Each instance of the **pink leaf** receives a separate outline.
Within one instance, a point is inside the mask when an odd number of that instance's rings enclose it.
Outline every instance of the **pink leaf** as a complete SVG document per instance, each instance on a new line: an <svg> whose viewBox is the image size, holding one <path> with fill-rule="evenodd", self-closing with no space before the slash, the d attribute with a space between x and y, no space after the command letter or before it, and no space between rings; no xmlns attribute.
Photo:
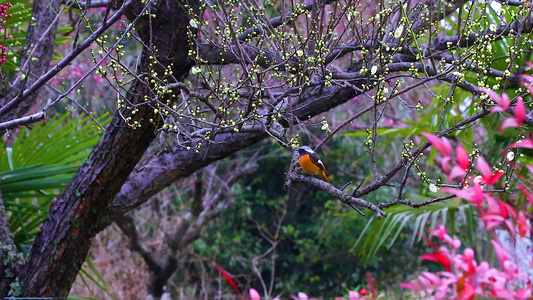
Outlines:
<svg viewBox="0 0 533 300"><path fill-rule="evenodd" d="M516 211L513 206L509 205L509 204L504 202L500 200L501 201L500 205L503 206L506 211L512 215L515 219L517 218L517 214Z"/></svg>
<svg viewBox="0 0 533 300"><path fill-rule="evenodd" d="M505 111L501 106L498 105L494 106L492 109L491 107L490 114L493 114L497 112L505 112Z"/></svg>
<svg viewBox="0 0 533 300"><path fill-rule="evenodd" d="M466 173L462 168L458 166L454 166L450 172L448 177L447 182L451 182L454 178L459 177L463 177Z"/></svg>
<svg viewBox="0 0 533 300"><path fill-rule="evenodd" d="M513 127L519 127L520 125L518 121L514 118L507 118L509 119L505 119L501 126L499 131L500 133L504 131L506 128Z"/></svg>
<svg viewBox="0 0 533 300"><path fill-rule="evenodd" d="M442 158L441 162L441 166L445 173L449 173L450 171L448 167L448 164L451 159L451 157L450 156L446 156Z"/></svg>
<svg viewBox="0 0 533 300"><path fill-rule="evenodd" d="M466 151L462 146L463 145L459 145L456 150L456 158L459 165L464 171L467 171L470 165L469 158L469 157Z"/></svg>
<svg viewBox="0 0 533 300"><path fill-rule="evenodd" d="M509 148L513 148L515 147L520 148L524 148L533 149L533 142L530 140L532 139L522 139L524 140L519 140L519 141L510 145L509 144Z"/></svg>
<svg viewBox="0 0 533 300"><path fill-rule="evenodd" d="M420 256L421 259L426 260L434 261L439 263L444 266L447 271L450 271L451 264L449 258L443 254L441 253L434 253L430 254L425 254Z"/></svg>
<svg viewBox="0 0 533 300"><path fill-rule="evenodd" d="M526 117L526 112L525 108L524 103L521 97L518 97L515 107L515 112L514 112L516 120L517 120L518 124L522 124Z"/></svg>
<svg viewBox="0 0 533 300"><path fill-rule="evenodd" d="M465 284L464 288L462 292L462 295L460 295L459 299L472 299L474 298L476 293L475 288L472 284Z"/></svg>
<svg viewBox="0 0 533 300"><path fill-rule="evenodd" d="M495 184L501 177L503 174L503 172L497 172L493 174L491 168L487 163L483 157L478 157L477 161L477 167L481 174L482 178L481 182L491 185Z"/></svg>
<svg viewBox="0 0 533 300"><path fill-rule="evenodd" d="M510 235L514 237L516 233L515 229L515 225L514 224L510 219L508 219L504 221L504 223L507 227L509 231Z"/></svg>
<svg viewBox="0 0 533 300"><path fill-rule="evenodd" d="M308 298L307 294L303 293L304 292L299 292L298 295L298 299L301 300L308 300Z"/></svg>
<svg viewBox="0 0 533 300"><path fill-rule="evenodd" d="M404 288L408 288L416 291L419 292L421 291L421 288L419 284L415 282L411 282L413 283L402 283L401 282L400 287Z"/></svg>
<svg viewBox="0 0 533 300"><path fill-rule="evenodd" d="M422 274L427 278L435 285L440 285L441 279L440 281L440 277L439 277L433 273L427 272L428 271L423 271Z"/></svg>
<svg viewBox="0 0 533 300"><path fill-rule="evenodd" d="M458 249L461 245L461 240L460 240L456 238L457 239L453 239L451 243L452 248L454 249Z"/></svg>
<svg viewBox="0 0 533 300"><path fill-rule="evenodd" d="M501 246L497 241L493 240L491 240L491 242L493 245L499 261L501 266L503 267L505 261L510 259L506 249Z"/></svg>
<svg viewBox="0 0 533 300"><path fill-rule="evenodd" d="M250 299L253 300L260 300L261 298L259 294L256 289L251 288L249 291Z"/></svg>
<svg viewBox="0 0 533 300"><path fill-rule="evenodd" d="M478 182L474 182L474 187L470 188L462 189L458 189L446 188L441 190L444 192L451 193L455 195L456 197L460 199L464 199L475 204L479 207L482 203L484 198L483 192Z"/></svg>
<svg viewBox="0 0 533 300"><path fill-rule="evenodd" d="M533 96L533 85L532 85L529 83L521 83L527 88L528 88L529 91L532 96ZM532 78L533 78L533 76L529 75L526 76L528 76ZM523 76L522 74L521 77Z"/></svg>
<svg viewBox="0 0 533 300"><path fill-rule="evenodd" d="M441 152L447 156L450 156L452 151L452 147L449 140L445 137L443 137L441 138L444 148L445 152Z"/></svg>
<svg viewBox="0 0 533 300"><path fill-rule="evenodd" d="M241 295L241 294L236 283L232 277L221 267L217 264L214 264L214 268L218 270L225 279L231 286L233 288L237 295Z"/></svg>
<svg viewBox="0 0 533 300"><path fill-rule="evenodd" d="M528 81L531 83L533 83L533 76L531 75L523 74L522 73L519 77ZM522 84L526 84L529 82L525 82Z"/></svg>
<svg viewBox="0 0 533 300"><path fill-rule="evenodd" d="M506 220L502 217L498 215L485 215L480 218L480 219L484 221L486 226L487 231L488 230L492 230L491 229L505 221Z"/></svg>
<svg viewBox="0 0 533 300"><path fill-rule="evenodd" d="M505 219L507 219L509 215L508 212L507 208L506 207L504 202L500 199L498 202L499 202L500 210L500 215Z"/></svg>
<svg viewBox="0 0 533 300"><path fill-rule="evenodd" d="M418 278L419 282L425 287L428 289L430 289L432 286L432 284L430 280L425 277L421 275L419 275Z"/></svg>
<svg viewBox="0 0 533 300"><path fill-rule="evenodd" d="M505 93L504 92L501 96L501 102L499 103L503 110L507 110L510 106L510 100L507 94Z"/></svg>
<svg viewBox="0 0 533 300"><path fill-rule="evenodd" d="M489 208L488 213L491 214L495 214L500 215L501 206L499 204L494 198L489 195L489 196L485 197L487 198L487 203Z"/></svg>
<svg viewBox="0 0 533 300"><path fill-rule="evenodd" d="M525 299L523 300L528 299L532 296L532 293L531 288L520 288L522 289L518 289L514 294L514 297L520 300Z"/></svg>
<svg viewBox="0 0 533 300"><path fill-rule="evenodd" d="M500 104L501 102L501 97L497 93L492 90L485 88L480 87L478 90L483 92L487 94L495 103Z"/></svg>
<svg viewBox="0 0 533 300"><path fill-rule="evenodd" d="M474 259L474 253L473 249L469 248L468 248L464 250L464 257L465 259L470 261Z"/></svg>
<svg viewBox="0 0 533 300"><path fill-rule="evenodd" d="M501 171L497 171L499 172L494 173L490 179L488 180L482 179L482 182L487 184L488 185L492 185L496 184L499 180L504 174L505 173Z"/></svg>
<svg viewBox="0 0 533 300"><path fill-rule="evenodd" d="M441 225L437 228L439 229L434 230L432 234L433 236L437 236L441 241L443 240L446 234L446 229L444 225Z"/></svg>
<svg viewBox="0 0 533 300"><path fill-rule="evenodd" d="M359 298L359 294L358 292L354 290L350 290L349 292L348 290L348 294L349 300L358 300Z"/></svg>
<svg viewBox="0 0 533 300"><path fill-rule="evenodd" d="M521 237L525 237L530 230L524 211L520 211L517 219L518 232Z"/></svg>
<svg viewBox="0 0 533 300"><path fill-rule="evenodd" d="M501 95L500 102L497 102L497 100L493 100L498 104L492 108L490 112L491 114L497 112L504 112L508 110L510 106L510 100L507 94L504 93Z"/></svg>
<svg viewBox="0 0 533 300"><path fill-rule="evenodd" d="M430 133L424 132L421 134L424 135L430 142L435 148L438 151L442 153L447 156L451 156L451 147L450 143L447 139L443 137L442 139L437 136Z"/></svg>
<svg viewBox="0 0 533 300"><path fill-rule="evenodd" d="M533 205L533 196L522 184L518 184L517 186L527 197L531 205Z"/></svg>
<svg viewBox="0 0 533 300"><path fill-rule="evenodd" d="M478 157L476 163L477 161L477 167L480 172L482 177L485 179L490 179L492 176L492 170L490 166L488 164L483 157Z"/></svg>

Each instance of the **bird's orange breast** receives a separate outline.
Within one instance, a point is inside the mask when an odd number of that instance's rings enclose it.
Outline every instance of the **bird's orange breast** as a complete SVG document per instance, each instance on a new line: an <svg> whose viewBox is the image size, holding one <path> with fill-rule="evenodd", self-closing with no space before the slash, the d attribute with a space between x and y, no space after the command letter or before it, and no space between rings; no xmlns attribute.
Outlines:
<svg viewBox="0 0 533 300"><path fill-rule="evenodd" d="M316 174L320 174L322 171L320 167L312 161L308 153L299 158L298 162L303 171L309 174L316 175Z"/></svg>

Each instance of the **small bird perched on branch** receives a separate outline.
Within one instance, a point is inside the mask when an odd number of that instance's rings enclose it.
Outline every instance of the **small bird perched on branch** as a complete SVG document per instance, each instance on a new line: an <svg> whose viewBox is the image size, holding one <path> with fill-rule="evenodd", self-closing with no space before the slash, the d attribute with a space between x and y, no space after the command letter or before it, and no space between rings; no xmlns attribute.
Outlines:
<svg viewBox="0 0 533 300"><path fill-rule="evenodd" d="M331 183L327 175L324 165L317 154L310 147L306 146L302 146L298 148L299 153L299 157L298 162L300 166L304 172L312 175L316 175L320 174L326 182Z"/></svg>

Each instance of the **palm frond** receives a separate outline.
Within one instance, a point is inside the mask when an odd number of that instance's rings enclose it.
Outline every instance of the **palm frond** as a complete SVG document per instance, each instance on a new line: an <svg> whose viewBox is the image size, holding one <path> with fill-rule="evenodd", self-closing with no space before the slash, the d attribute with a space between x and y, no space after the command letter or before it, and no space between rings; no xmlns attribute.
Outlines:
<svg viewBox="0 0 533 300"><path fill-rule="evenodd" d="M91 150L98 142L101 134L90 118L81 116L68 120L69 114L59 117L55 117L44 123L37 124L31 131L25 128L20 131L15 142L10 147L4 142L3 148L6 150L0 156L0 189L9 219L10 229L13 234L16 245L23 251L28 248L40 226L47 216L50 201L61 193L71 180L78 168L89 154ZM99 120L104 123L108 122L109 118Z"/></svg>
<svg viewBox="0 0 533 300"><path fill-rule="evenodd" d="M399 237L401 232L409 228L412 232L411 245L416 241L421 239L428 227L433 228L441 224L445 224L449 215L454 215L459 212L470 206L457 201L444 201L418 208L414 208L407 206L399 205L391 207L387 210L388 216L380 221L374 217L369 220L353 247L356 248L358 255L365 261L369 261L383 246L387 249L391 248L395 243Z"/></svg>

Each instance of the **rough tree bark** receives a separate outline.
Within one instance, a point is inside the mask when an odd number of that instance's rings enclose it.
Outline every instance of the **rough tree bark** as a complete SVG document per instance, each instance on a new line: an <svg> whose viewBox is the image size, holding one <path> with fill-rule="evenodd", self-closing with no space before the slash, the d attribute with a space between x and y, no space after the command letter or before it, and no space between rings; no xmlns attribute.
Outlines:
<svg viewBox="0 0 533 300"><path fill-rule="evenodd" d="M155 97L150 86L143 81L136 80L132 85L127 95L125 108L120 109L115 115L104 135L87 160L74 177L71 183L60 197L52 202L48 219L44 222L31 250L30 257L20 274L23 296L41 296L66 297L90 247L91 241L100 226L101 216L106 214L110 203L156 135L156 130L160 122L152 106L148 105L144 97ZM149 57L152 55L158 59L155 70L159 75L172 63L172 70L175 77L181 80L193 64L187 58L190 43L188 38L187 27L189 20L187 6L197 11L199 6L197 2L169 1L158 1L150 13L158 16L148 21L148 16L143 16L136 29L144 42L145 46L137 73L144 78L154 71ZM143 8L139 0L128 13L128 18L134 18ZM142 127L133 129L124 121L127 116L142 123ZM133 116L129 107L136 107L137 111ZM152 30L147 28L149 22ZM160 81L164 78L153 78ZM154 55L153 49L158 49ZM150 123L150 118L156 122Z"/></svg>

